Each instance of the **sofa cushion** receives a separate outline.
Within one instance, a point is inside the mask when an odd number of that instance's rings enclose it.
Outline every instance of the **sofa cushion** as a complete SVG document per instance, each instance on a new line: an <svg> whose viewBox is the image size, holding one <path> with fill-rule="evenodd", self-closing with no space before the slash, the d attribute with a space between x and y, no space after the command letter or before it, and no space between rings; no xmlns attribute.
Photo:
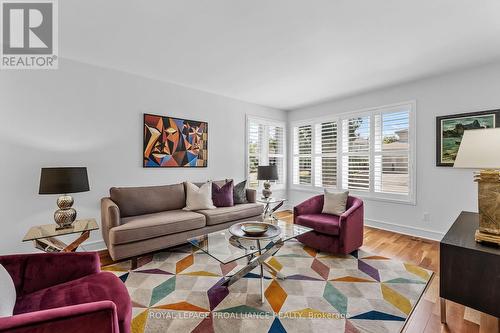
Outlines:
<svg viewBox="0 0 500 333"><path fill-rule="evenodd" d="M235 185L234 184L233 193L233 200L234 204L239 204L248 203L247 197L246 186L247 180L245 180L241 182Z"/></svg>
<svg viewBox="0 0 500 333"><path fill-rule="evenodd" d="M201 210L196 212L206 215L206 225L214 225L226 222L257 216L263 213L264 207L262 204L256 203L248 203L246 204L241 204L230 207L220 207L215 209L209 210Z"/></svg>
<svg viewBox="0 0 500 333"><path fill-rule="evenodd" d="M120 217L127 217L155 213L164 211L182 209L185 205L185 193L183 184L177 184L173 185L140 187L126 187L120 188L114 187L110 189L110 199L117 204L120 210Z"/></svg>
<svg viewBox="0 0 500 333"><path fill-rule="evenodd" d="M230 180L224 179L226 180L209 180L205 182L192 182L192 184L197 185L195 186L200 187L204 184L208 182L211 182L217 184L218 186L222 186ZM184 184L186 184L185 182Z"/></svg>
<svg viewBox="0 0 500 333"><path fill-rule="evenodd" d="M324 202L322 212L324 214L330 214L338 216L342 214L346 211L347 199L348 199L349 191L337 192L332 192L325 188L324 191Z"/></svg>
<svg viewBox="0 0 500 333"><path fill-rule="evenodd" d="M131 217L123 218L121 225L110 230L110 242L113 244L123 244L136 241L148 239L170 234L201 228L206 225L204 215L193 212L181 210L173 210L163 212Z"/></svg>
<svg viewBox="0 0 500 333"><path fill-rule="evenodd" d="M205 183L199 187L194 184L189 182L185 182L186 198L186 207L183 208L183 210L190 211L204 209L214 209L215 207L213 203L212 196L212 182L208 181L210 182Z"/></svg>
<svg viewBox="0 0 500 333"><path fill-rule="evenodd" d="M12 278L3 265L0 264L0 317L12 316L14 307L16 302L16 289Z"/></svg>
<svg viewBox="0 0 500 333"><path fill-rule="evenodd" d="M117 311L117 316L121 328L131 324L128 322L131 311L131 304L129 295L124 283L115 275L109 272L101 272L94 274L31 293L18 298L13 314L20 314L80 304L107 300L111 301L116 305Z"/></svg>
<svg viewBox="0 0 500 333"><path fill-rule="evenodd" d="M339 217L335 215L325 214L306 214L300 215L295 219L297 224L312 228L316 231L324 234L333 235L339 235Z"/></svg>
<svg viewBox="0 0 500 333"><path fill-rule="evenodd" d="M234 188L232 180L221 186L217 185L216 183L212 182L212 196L213 204L217 207L229 207L234 206L233 191Z"/></svg>

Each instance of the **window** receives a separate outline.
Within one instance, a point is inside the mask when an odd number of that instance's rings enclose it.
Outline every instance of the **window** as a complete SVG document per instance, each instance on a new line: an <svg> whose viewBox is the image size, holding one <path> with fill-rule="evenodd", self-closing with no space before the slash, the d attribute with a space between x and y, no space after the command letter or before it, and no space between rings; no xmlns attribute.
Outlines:
<svg viewBox="0 0 500 333"><path fill-rule="evenodd" d="M320 187L335 187L337 184L337 123L334 121L321 123L315 125L314 163L315 167L315 186Z"/></svg>
<svg viewBox="0 0 500 333"><path fill-rule="evenodd" d="M248 186L251 188L257 188L259 184L257 178L257 170L259 165L276 165L278 169L279 180L275 182L283 187L286 183L285 160L285 123L270 120L248 117L247 120L247 172ZM272 188L280 188L275 186Z"/></svg>
<svg viewBox="0 0 500 333"><path fill-rule="evenodd" d="M294 183L304 185L312 185L312 125L307 125L305 126L301 126L294 128L294 138L296 138L294 146Z"/></svg>
<svg viewBox="0 0 500 333"><path fill-rule="evenodd" d="M358 195L369 198L414 202L415 196L415 177L413 170L415 148L414 103L402 103L390 106L386 106L349 114L342 114L334 117L297 123L293 125L293 157L292 164L293 172L292 185L297 188L320 189L326 187L348 190Z"/></svg>
<svg viewBox="0 0 500 333"><path fill-rule="evenodd" d="M258 183L257 178L257 168L259 164L261 153L261 145L263 134L263 126L259 125L258 123L249 121L247 125L247 148L248 182L248 186L252 188L256 188Z"/></svg>
<svg viewBox="0 0 500 333"><path fill-rule="evenodd" d="M388 112L375 115L375 144L374 163L375 167L374 182L374 191L381 193L393 193L408 194L410 189L409 178L409 163L410 155L408 135L409 133L410 119L409 110L404 111Z"/></svg>
<svg viewBox="0 0 500 333"><path fill-rule="evenodd" d="M370 190L370 116L362 116L349 118L342 120L343 133L342 142L342 180L343 188L364 191Z"/></svg>

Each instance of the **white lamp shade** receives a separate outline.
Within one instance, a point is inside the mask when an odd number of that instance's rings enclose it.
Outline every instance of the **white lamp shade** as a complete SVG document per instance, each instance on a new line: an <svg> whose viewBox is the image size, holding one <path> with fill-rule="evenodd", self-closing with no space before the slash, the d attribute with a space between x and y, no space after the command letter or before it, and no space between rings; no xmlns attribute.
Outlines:
<svg viewBox="0 0 500 333"><path fill-rule="evenodd" d="M488 129L465 130L454 165L455 168L488 169L500 169L500 128L494 128Z"/></svg>

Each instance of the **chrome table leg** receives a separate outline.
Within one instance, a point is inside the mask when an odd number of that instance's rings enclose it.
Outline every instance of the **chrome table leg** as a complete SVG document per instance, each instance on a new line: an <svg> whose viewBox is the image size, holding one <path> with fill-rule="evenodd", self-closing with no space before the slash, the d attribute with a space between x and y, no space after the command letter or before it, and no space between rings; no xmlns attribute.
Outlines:
<svg viewBox="0 0 500 333"><path fill-rule="evenodd" d="M266 262L264 262L263 265L264 269L265 269L270 273L274 275L279 279L282 280L286 279L286 276L282 273L278 271L272 266Z"/></svg>
<svg viewBox="0 0 500 333"><path fill-rule="evenodd" d="M226 278L221 284L222 285L229 287L254 269L263 263L269 258L279 251L279 250L283 245L283 243L281 239L275 242L271 242L259 252L263 253L257 257L252 258L247 265L237 272L231 276Z"/></svg>
<svg viewBox="0 0 500 333"><path fill-rule="evenodd" d="M263 264L261 261L260 266L260 278L261 296L261 303L264 303L264 281L263 268ZM258 248L259 258L262 254L262 252L260 240L257 240L257 244Z"/></svg>

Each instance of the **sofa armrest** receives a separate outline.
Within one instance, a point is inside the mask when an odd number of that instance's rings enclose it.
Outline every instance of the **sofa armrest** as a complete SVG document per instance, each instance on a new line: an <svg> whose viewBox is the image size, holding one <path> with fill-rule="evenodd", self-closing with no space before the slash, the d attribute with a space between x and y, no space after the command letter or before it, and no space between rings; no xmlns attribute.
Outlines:
<svg viewBox="0 0 500 333"><path fill-rule="evenodd" d="M69 281L71 281L100 271L100 260L97 252L70 252L66 253L49 253L27 254L0 256L0 262L10 274L14 282L18 296L19 296Z"/></svg>
<svg viewBox="0 0 500 333"><path fill-rule="evenodd" d="M306 214L317 214L322 212L324 200L324 196L322 195L317 195L305 201L294 207L294 221L298 216Z"/></svg>
<svg viewBox="0 0 500 333"><path fill-rule="evenodd" d="M251 203L256 203L257 197L257 191L254 189L248 189L247 187L246 192L246 197L248 202Z"/></svg>
<svg viewBox="0 0 500 333"><path fill-rule="evenodd" d="M341 215L341 219L346 219L357 211L359 210L363 210L364 209L363 205L363 201L359 198L350 196L348 199L348 209Z"/></svg>
<svg viewBox="0 0 500 333"><path fill-rule="evenodd" d="M359 244L358 248L363 242L364 214L364 206L362 200L354 197L350 197L349 199L352 203L348 209L341 215L339 220L340 228L340 232L339 236L342 248L350 244Z"/></svg>
<svg viewBox="0 0 500 333"><path fill-rule="evenodd" d="M112 301L100 301L98 302L88 303L45 310L20 314L9 317L4 317L0 318L0 332L18 333L41 332L65 332L70 331L74 333L102 332L119 333L119 329L116 306Z"/></svg>
<svg viewBox="0 0 500 333"><path fill-rule="evenodd" d="M120 215L120 211L118 205L109 198L107 197L101 199L101 222L102 230L101 228L103 238L107 246L109 246L109 233L110 229L119 226L121 222Z"/></svg>

